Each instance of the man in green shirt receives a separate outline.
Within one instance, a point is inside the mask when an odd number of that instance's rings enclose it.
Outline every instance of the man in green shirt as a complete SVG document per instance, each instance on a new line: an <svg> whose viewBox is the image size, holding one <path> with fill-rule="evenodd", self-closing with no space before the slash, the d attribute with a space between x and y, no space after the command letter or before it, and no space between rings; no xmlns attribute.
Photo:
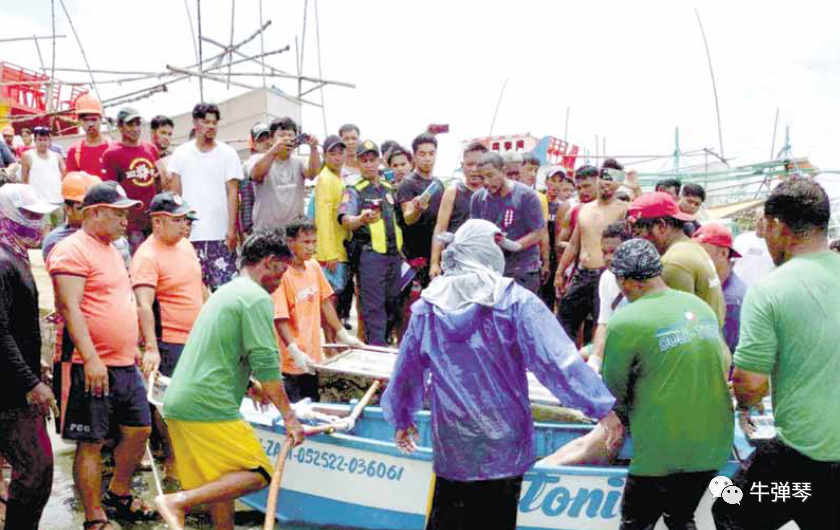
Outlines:
<svg viewBox="0 0 840 530"><path fill-rule="evenodd" d="M646 193L632 202L628 212L628 218L632 219L634 235L648 240L655 246L661 256L662 271L661 278L669 288L696 294L715 311L722 329L725 321L726 309L721 283L711 258L699 244L687 237L683 231L683 226L686 222L694 220L694 216L682 212L670 194L663 192Z"/></svg>
<svg viewBox="0 0 840 530"><path fill-rule="evenodd" d="M239 411L250 381L255 401L274 404L281 413L287 432L297 446L304 441L303 430L290 407L281 378L278 349L273 330L273 305L270 295L278 286L292 259L281 229L255 232L243 245L241 276L218 289L204 306L193 328L174 373L164 401L163 411L172 441L178 474L185 491L156 497L155 502L161 515L171 529L183 529L185 513L198 504L209 504L215 528L233 529L235 498L264 488L270 480L272 467L253 430L244 420Z"/></svg>
<svg viewBox="0 0 840 530"><path fill-rule="evenodd" d="M765 529L778 528L793 520L801 530L840 528L840 358L840 256L829 250L827 232L830 215L830 202L823 188L809 179L794 179L781 184L769 195L764 208L764 238L777 269L749 288L742 307L740 335L734 358L733 386L740 410L746 415L772 387L772 401L777 437L759 445L749 461L732 480L743 491L745 496L738 507L716 501L713 511L718 529ZM769 502L776 497L761 498L783 486L788 497L779 502Z"/></svg>
<svg viewBox="0 0 840 530"><path fill-rule="evenodd" d="M725 366L718 322L715 313L699 297L668 288L661 276L662 266L655 246L642 239L631 239L617 248L610 263L622 293L630 303L614 315L608 325L603 368L604 382L617 399L614 410L630 430L634 448L622 505L622 530L652 529L662 515L669 530L694 528L693 516L701 497L730 454L733 438L733 412L724 372Z"/></svg>

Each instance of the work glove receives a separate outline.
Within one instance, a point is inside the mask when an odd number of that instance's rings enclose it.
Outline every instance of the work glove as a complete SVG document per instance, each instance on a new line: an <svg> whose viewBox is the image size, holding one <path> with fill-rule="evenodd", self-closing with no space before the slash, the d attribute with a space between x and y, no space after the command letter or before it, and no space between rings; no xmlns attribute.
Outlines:
<svg viewBox="0 0 840 530"><path fill-rule="evenodd" d="M286 347L292 357L295 366L299 369L307 373L312 374L316 373L312 367L313 362L295 343L291 343Z"/></svg>
<svg viewBox="0 0 840 530"><path fill-rule="evenodd" d="M346 329L340 329L336 334L336 339L339 343L344 344L353 348L360 349L364 349L367 345L356 337L349 334Z"/></svg>
<svg viewBox="0 0 840 530"><path fill-rule="evenodd" d="M515 253L519 252L523 249L521 244L515 241L508 238L501 232L497 232L495 235L495 240L498 245L503 249L509 252Z"/></svg>
<svg viewBox="0 0 840 530"><path fill-rule="evenodd" d="M600 357L594 355L589 357L587 361L587 365L591 368L598 374L600 374L602 369L603 359Z"/></svg>

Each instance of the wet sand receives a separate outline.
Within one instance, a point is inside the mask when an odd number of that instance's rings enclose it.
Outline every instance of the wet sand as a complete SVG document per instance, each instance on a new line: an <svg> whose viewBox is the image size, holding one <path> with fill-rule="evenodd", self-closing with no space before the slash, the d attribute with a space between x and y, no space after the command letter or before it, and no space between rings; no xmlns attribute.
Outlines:
<svg viewBox="0 0 840 530"><path fill-rule="evenodd" d="M52 493L41 521L41 528L45 530L81 530L84 519L82 508L74 492L72 471L75 446L64 442L55 432L54 425L51 419L49 427L55 462L55 469ZM54 312L54 299L51 281L45 270L40 251L29 253L33 271L39 293L39 304L42 316ZM264 517L261 513L238 503L237 508L236 529L249 529L262 528ZM132 486L135 494L141 496L150 503L156 493L152 472L136 473ZM51 326L42 321L43 341L42 353L46 359L51 359L54 341L54 333ZM208 515L191 515L186 522L189 529L208 529L213 528ZM146 522L133 524L127 523L121 526L126 529L139 530L164 530L168 527L162 522ZM285 530L290 527L276 527Z"/></svg>
<svg viewBox="0 0 840 530"><path fill-rule="evenodd" d="M47 530L81 530L84 519L81 505L74 493L72 473L74 446L64 442L53 432L51 436L55 460L55 474L52 493L41 521L41 528ZM236 529L251 529L262 528L264 518L262 513L250 509L243 505L237 505ZM135 494L141 496L150 503L155 494L154 480L151 472L143 472L135 475L132 485ZM143 522L134 524L124 523L121 528L136 530L166 530L167 526L162 522ZM212 529L209 516L199 515L190 516L187 521L187 527L191 529Z"/></svg>

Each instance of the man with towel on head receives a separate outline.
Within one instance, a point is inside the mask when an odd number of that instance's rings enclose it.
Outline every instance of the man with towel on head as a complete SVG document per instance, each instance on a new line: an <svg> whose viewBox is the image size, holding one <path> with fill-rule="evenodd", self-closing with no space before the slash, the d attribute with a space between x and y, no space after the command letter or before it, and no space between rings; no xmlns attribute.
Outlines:
<svg viewBox="0 0 840 530"><path fill-rule="evenodd" d="M389 386L381 400L386 419L396 427L396 444L403 452L415 451L417 435L412 415L422 407L426 377L433 374L428 392L431 408L436 480L433 503L427 529L493 528L514 530L523 475L536 461L526 371L530 369L543 384L567 406L579 408L609 430L608 444L622 437L622 426L612 410L615 400L598 377L585 363L550 311L535 294L504 277L505 257L496 242L503 238L499 228L489 221L473 219L466 222L451 239L442 256L443 275L435 279L412 307L412 315Z"/></svg>

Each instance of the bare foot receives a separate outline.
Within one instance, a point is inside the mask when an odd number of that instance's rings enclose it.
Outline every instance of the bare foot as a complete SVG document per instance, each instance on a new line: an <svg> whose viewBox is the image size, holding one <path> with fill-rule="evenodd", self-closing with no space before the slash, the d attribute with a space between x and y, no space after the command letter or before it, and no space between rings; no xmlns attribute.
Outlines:
<svg viewBox="0 0 840 530"><path fill-rule="evenodd" d="M153 500L160 515L164 520L167 526L172 530L184 530L185 513L183 509L179 508L173 499L174 495L159 495Z"/></svg>

